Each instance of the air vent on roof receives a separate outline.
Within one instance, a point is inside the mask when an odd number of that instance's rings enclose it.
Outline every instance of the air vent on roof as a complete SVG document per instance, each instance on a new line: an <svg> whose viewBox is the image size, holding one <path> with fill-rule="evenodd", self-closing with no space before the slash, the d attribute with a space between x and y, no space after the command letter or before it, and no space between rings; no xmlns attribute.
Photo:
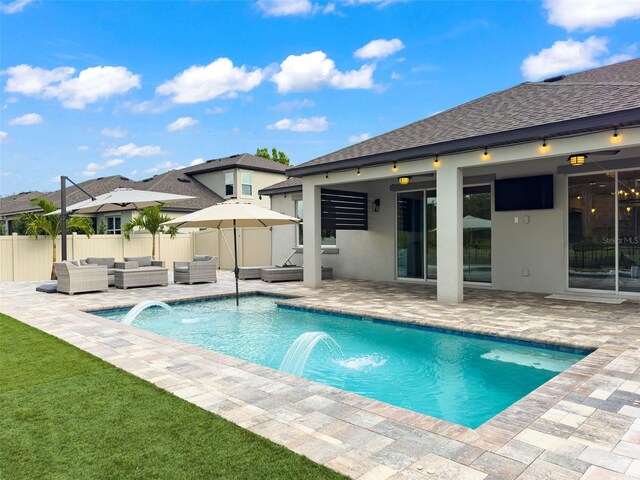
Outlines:
<svg viewBox="0 0 640 480"><path fill-rule="evenodd" d="M559 81L565 78L565 75L559 75L557 76L551 77L543 80L543 82L547 83L551 83Z"/></svg>
<svg viewBox="0 0 640 480"><path fill-rule="evenodd" d="M101 180L105 178L106 177L99 177L94 180Z"/></svg>
<svg viewBox="0 0 640 480"><path fill-rule="evenodd" d="M130 181L130 179L126 177L122 176L120 176L120 179L124 181Z"/></svg>
<svg viewBox="0 0 640 480"><path fill-rule="evenodd" d="M184 178L178 178L176 179L180 182L186 183L190 183L192 182L188 179Z"/></svg>
<svg viewBox="0 0 640 480"><path fill-rule="evenodd" d="M240 156L240 154L235 154L233 155L232 155L228 158L236 158Z"/></svg>
<svg viewBox="0 0 640 480"><path fill-rule="evenodd" d="M152 177L144 179L141 181L144 183L151 181L154 178Z"/></svg>

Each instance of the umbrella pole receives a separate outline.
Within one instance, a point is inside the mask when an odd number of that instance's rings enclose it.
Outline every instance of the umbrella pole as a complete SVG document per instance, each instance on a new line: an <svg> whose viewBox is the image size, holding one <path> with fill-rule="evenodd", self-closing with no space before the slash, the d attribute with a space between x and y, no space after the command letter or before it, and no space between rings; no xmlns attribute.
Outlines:
<svg viewBox="0 0 640 480"><path fill-rule="evenodd" d="M234 271L235 277L236 299L236 305L239 306L239 297L238 282L239 272L237 254L237 246L236 225L236 221L234 218L233 223L234 248L234 254L235 266Z"/></svg>

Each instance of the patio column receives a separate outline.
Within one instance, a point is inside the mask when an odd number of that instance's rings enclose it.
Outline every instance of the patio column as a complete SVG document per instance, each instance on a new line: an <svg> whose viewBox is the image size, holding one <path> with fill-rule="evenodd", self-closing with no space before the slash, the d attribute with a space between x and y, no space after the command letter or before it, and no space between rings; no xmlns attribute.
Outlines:
<svg viewBox="0 0 640 480"><path fill-rule="evenodd" d="M437 299L441 302L454 304L463 302L463 251L462 206L463 174L461 169L453 165L443 165L437 170Z"/></svg>
<svg viewBox="0 0 640 480"><path fill-rule="evenodd" d="M303 181L303 246L304 286L312 288L317 288L321 286L321 188L304 179Z"/></svg>

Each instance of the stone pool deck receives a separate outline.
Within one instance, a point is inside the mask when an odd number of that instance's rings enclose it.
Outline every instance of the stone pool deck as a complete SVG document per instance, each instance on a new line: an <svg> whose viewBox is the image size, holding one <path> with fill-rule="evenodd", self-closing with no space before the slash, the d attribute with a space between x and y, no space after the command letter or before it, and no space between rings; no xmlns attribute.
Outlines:
<svg viewBox="0 0 640 480"><path fill-rule="evenodd" d="M269 284L257 280L240 282L241 292L271 292L299 296L286 303L370 317L385 318L458 330L598 350L475 430L470 429L332 388L95 316L84 310L132 306L143 300L172 300L229 294L234 291L232 274L220 271L218 284L176 285L73 295L35 293L36 281L0 284L0 311L85 350L184 399L305 456L353 478L364 479L607 479L640 478L640 301L615 305L544 299L543 295L466 289L465 304L455 306L436 303L434 286L343 280L326 281L318 291L304 288L300 282Z"/></svg>

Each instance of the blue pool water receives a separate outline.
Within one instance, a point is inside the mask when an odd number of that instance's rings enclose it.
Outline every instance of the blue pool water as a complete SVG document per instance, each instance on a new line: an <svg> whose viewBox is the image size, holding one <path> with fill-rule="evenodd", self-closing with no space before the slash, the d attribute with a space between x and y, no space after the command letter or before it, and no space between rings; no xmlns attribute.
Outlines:
<svg viewBox="0 0 640 480"><path fill-rule="evenodd" d="M572 352L527 345L485 337L458 335L437 330L407 326L397 323L278 307L272 297L250 296L242 298L237 308L234 299L173 303L171 312L155 307L143 311L131 325L278 370L291 344L304 332L325 332L333 338L343 352L343 358L321 341L314 348L303 371L303 377L391 404L469 427L475 428L585 356L586 352ZM129 309L92 312L121 322Z"/></svg>

